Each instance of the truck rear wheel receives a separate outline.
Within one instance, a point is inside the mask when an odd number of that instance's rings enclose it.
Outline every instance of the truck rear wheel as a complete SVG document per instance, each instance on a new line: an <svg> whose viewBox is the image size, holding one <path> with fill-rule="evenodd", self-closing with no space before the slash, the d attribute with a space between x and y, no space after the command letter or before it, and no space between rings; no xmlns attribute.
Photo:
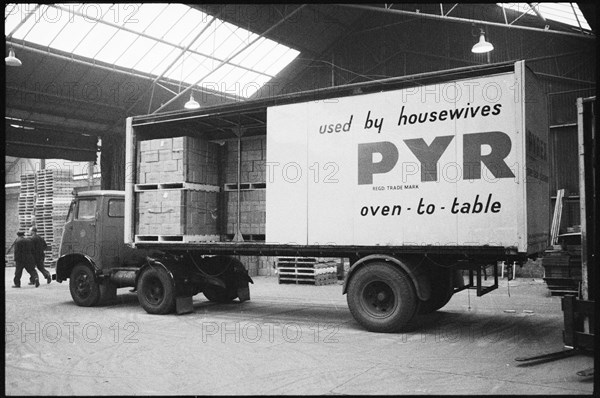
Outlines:
<svg viewBox="0 0 600 398"><path fill-rule="evenodd" d="M347 301L353 317L367 330L375 332L393 332L401 329L408 324L415 314L417 305L417 299L415 289L409 277L404 271L393 265L381 262L362 265L352 276L348 286Z"/></svg>
<svg viewBox="0 0 600 398"><path fill-rule="evenodd" d="M165 314L173 312L175 308L175 302L173 282L170 276L164 268L160 267L148 267L142 274L139 279L137 288L138 294L138 300L145 311L151 314Z"/></svg>
<svg viewBox="0 0 600 398"><path fill-rule="evenodd" d="M94 273L91 267L83 263L78 263L73 269L70 276L69 285L71 295L74 302L79 306L90 307L95 305L99 302L101 294L100 293L100 287L98 283L95 279Z"/></svg>

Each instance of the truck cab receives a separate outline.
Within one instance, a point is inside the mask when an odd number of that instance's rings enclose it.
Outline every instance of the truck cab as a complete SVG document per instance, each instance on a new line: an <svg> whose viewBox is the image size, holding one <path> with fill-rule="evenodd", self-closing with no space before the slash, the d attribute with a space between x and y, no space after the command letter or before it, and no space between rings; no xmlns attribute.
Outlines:
<svg viewBox="0 0 600 398"><path fill-rule="evenodd" d="M93 306L115 301L117 288L133 287L143 308L150 313L186 312L191 306L191 297L201 291L211 301L226 302L238 298L242 301L249 299L248 282L252 282L240 260L227 256L204 256L197 253L181 252L170 252L153 249L140 249L132 248L124 242L124 211L125 195L123 191L101 190L79 192L71 203L64 228L54 279L59 282L69 280L70 293L75 303L81 306Z"/></svg>
<svg viewBox="0 0 600 398"><path fill-rule="evenodd" d="M124 216L124 192L120 191L103 190L101 191L87 191L78 193L71 203L64 228L60 249L59 260L57 264L57 280L61 281L68 278L75 263L79 261L84 261L100 272L116 267L129 266L140 266L144 263L147 252L133 249L123 243Z"/></svg>

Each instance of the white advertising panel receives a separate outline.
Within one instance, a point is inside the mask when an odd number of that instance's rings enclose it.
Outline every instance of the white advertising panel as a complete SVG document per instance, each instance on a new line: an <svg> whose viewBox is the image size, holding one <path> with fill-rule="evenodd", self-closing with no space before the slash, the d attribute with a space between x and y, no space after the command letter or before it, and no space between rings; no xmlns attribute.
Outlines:
<svg viewBox="0 0 600 398"><path fill-rule="evenodd" d="M514 72L392 91L269 108L267 124L267 163L279 163L279 170L270 169L267 184L267 213L266 238L268 242L349 245L497 245L522 247L527 241L520 229L524 228L524 186L520 179L523 165L521 96L516 90ZM288 175L282 174L282 167L291 162L298 164L287 168Z"/></svg>

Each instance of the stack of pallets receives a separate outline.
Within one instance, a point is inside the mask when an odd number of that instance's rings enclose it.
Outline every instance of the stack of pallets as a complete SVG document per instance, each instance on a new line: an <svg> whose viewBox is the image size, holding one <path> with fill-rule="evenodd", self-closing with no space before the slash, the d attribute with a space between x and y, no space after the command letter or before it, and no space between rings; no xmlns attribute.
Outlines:
<svg viewBox="0 0 600 398"><path fill-rule="evenodd" d="M277 262L278 278L280 284L284 283L301 284L325 285L337 283L337 270L342 260L340 259L305 257L279 257Z"/></svg>
<svg viewBox="0 0 600 398"><path fill-rule="evenodd" d="M35 220L34 211L36 190L35 192L35 174L24 174L20 176L21 183L18 204L18 216L19 224L18 231L26 233L33 224ZM14 247L6 248L8 252L5 257L6 264L10 266L14 266ZM12 240L16 239L16 235L12 237Z"/></svg>
<svg viewBox="0 0 600 398"><path fill-rule="evenodd" d="M27 174L25 175L21 175L21 183L18 206L19 227L19 231L23 232L27 232L34 222L34 211L36 195L36 187L35 174Z"/></svg>
<svg viewBox="0 0 600 398"><path fill-rule="evenodd" d="M36 172L36 199L34 208L35 220L35 224L37 228L37 233L46 241L48 248L46 251L45 261L46 265L52 265L58 257L62 234L66 217L72 197L72 192L74 187L73 180L73 176L71 170L59 170L47 169Z"/></svg>

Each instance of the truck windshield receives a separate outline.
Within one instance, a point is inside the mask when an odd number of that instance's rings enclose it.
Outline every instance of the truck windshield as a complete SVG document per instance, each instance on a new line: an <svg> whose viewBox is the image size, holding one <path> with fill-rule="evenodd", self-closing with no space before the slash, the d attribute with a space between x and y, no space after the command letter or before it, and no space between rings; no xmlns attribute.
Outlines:
<svg viewBox="0 0 600 398"><path fill-rule="evenodd" d="M95 218L96 214L96 199L84 199L79 201L77 216L77 219L91 219Z"/></svg>
<svg viewBox="0 0 600 398"><path fill-rule="evenodd" d="M76 202L74 201L72 201L69 207L69 209L67 215L66 222L68 222L72 221L74 214L74 210Z"/></svg>

